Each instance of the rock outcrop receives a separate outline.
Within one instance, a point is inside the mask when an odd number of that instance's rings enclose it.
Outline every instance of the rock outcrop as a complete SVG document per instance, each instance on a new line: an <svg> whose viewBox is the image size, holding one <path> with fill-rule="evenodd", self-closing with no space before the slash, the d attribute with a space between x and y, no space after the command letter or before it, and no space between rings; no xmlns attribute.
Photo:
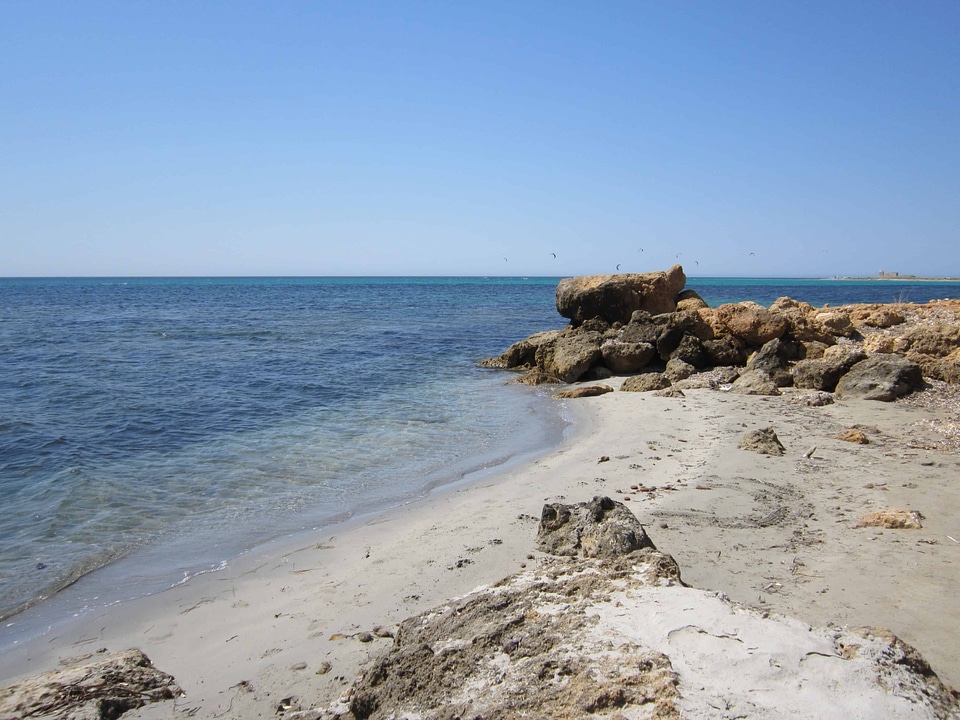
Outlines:
<svg viewBox="0 0 960 720"><path fill-rule="evenodd" d="M665 272L585 276L569 278L559 281L556 292L556 305L560 315L571 320L575 327L592 318L601 318L610 323L627 323L634 311L642 310L655 314L673 312L677 306L677 297L685 285L686 277L681 266L675 265Z"/></svg>
<svg viewBox="0 0 960 720"><path fill-rule="evenodd" d="M644 548L655 549L639 521L624 504L603 496L598 496L589 502L572 505L560 503L543 505L537 540L538 548L547 553L560 556L607 557L622 555Z"/></svg>
<svg viewBox="0 0 960 720"><path fill-rule="evenodd" d="M557 308L571 322L567 328L535 334L512 345L502 355L482 361L481 366L526 371L521 381L531 384L605 379L615 374L644 373L622 384L627 391L658 391L672 384L687 383L691 374L718 367L747 368L732 390L743 393L775 395L786 386L832 393L862 360L890 354L906 359L893 378L856 380L869 366L861 367L838 391L845 396L890 401L921 386L924 377L960 384L960 301L935 301L925 305L857 305L819 308L788 298L778 298L768 309L753 302L730 303L711 309L696 292L682 288L686 278L680 265L664 272L633 275L589 276L562 280L557 286Z"/></svg>
<svg viewBox="0 0 960 720"><path fill-rule="evenodd" d="M872 356L854 365L839 381L836 388L837 397L850 397L874 400L888 401L907 394L923 381L919 366L903 357L893 354L882 354Z"/></svg>
<svg viewBox="0 0 960 720"><path fill-rule="evenodd" d="M686 587L674 560L650 545L601 557L586 557L579 550L566 556L543 558L536 569L525 571L401 623L391 648L373 660L349 689L325 707L296 713L297 720L500 719L543 717L571 720L589 717L620 718L809 717L811 708L825 708L829 717L881 717L888 720L960 718L958 695L943 684L916 650L883 629L818 628L732 603L719 594ZM592 518L598 512L610 519L618 509L597 497L589 504L544 507L543 517L550 528L560 516Z"/></svg>
<svg viewBox="0 0 960 720"><path fill-rule="evenodd" d="M28 678L0 691L0 720L11 720L18 718L112 719L148 704L178 697L183 694L172 676L156 669L144 653L137 648L116 653L86 656L66 663L64 668Z"/></svg>

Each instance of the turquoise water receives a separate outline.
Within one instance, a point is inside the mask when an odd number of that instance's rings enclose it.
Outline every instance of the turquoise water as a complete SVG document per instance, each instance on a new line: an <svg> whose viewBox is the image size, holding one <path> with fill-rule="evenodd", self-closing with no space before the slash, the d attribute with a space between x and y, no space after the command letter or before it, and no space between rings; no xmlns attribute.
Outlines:
<svg viewBox="0 0 960 720"><path fill-rule="evenodd" d="M534 332L565 325L553 306L557 278L87 278L83 279L0 279L0 617L82 579L71 591L82 605L104 593L92 570L111 564L112 592L136 595L154 591L209 568L262 541L417 497L435 486L557 443L564 427L557 406L538 390L504 384L509 376L477 367L475 362ZM818 305L960 297L958 283L935 283L693 278L687 282L711 304L748 299L767 304L783 294Z"/></svg>

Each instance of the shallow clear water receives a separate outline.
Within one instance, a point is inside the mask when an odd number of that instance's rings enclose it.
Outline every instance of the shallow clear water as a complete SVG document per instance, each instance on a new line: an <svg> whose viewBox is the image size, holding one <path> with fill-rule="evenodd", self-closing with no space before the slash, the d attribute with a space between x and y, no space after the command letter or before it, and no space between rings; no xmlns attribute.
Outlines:
<svg viewBox="0 0 960 720"><path fill-rule="evenodd" d="M150 549L157 584L208 567L254 543L423 492L427 487L555 441L559 430L556 413L544 412L540 392L505 384L504 375L474 366L480 358L497 354L520 336L563 324L553 307L554 281L433 279L192 279L2 280L0 291L0 609L12 609L118 557Z"/></svg>

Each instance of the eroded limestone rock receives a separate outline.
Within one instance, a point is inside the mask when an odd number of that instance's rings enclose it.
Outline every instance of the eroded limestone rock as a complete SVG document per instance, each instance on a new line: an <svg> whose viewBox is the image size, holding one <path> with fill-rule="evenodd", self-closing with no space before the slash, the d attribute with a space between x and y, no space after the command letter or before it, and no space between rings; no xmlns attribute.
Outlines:
<svg viewBox="0 0 960 720"><path fill-rule="evenodd" d="M88 718L95 720L118 718L125 713L148 704L178 697L183 694L172 676L155 668L147 656L137 648L101 655L89 655L74 661L68 661L64 668L30 677L16 684L0 690L0 718L57 718L76 720Z"/></svg>
<svg viewBox="0 0 960 720"><path fill-rule="evenodd" d="M624 504L603 496L596 496L590 502L574 504L553 503L544 505L538 530L537 543L539 549L553 555L591 557L608 557L626 554L642 548L654 548L653 544L637 519Z"/></svg>
<svg viewBox="0 0 960 720"><path fill-rule="evenodd" d="M634 311L643 310L652 314L672 312L676 309L677 296L685 285L686 277L680 265L675 265L666 271L637 274L596 275L567 278L560 281L556 290L556 306L560 315L571 320L574 327L591 318L601 318L610 323L618 322L625 323L629 322Z"/></svg>

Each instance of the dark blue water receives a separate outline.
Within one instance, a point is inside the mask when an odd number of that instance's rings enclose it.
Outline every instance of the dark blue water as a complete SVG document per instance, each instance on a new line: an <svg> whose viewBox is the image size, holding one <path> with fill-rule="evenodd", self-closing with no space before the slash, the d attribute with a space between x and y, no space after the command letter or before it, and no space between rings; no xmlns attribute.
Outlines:
<svg viewBox="0 0 960 720"><path fill-rule="evenodd" d="M565 325L554 309L555 278L195 278L187 279L0 279L0 616L54 591L119 557L139 558L125 592L148 592L210 567L261 541L422 494L426 489L556 442L561 428L556 408L534 389L503 385L508 376L476 367L477 361L534 332ZM712 305L750 299L766 305L784 294L816 305L960 297L960 283L728 279L701 278L687 282Z"/></svg>

